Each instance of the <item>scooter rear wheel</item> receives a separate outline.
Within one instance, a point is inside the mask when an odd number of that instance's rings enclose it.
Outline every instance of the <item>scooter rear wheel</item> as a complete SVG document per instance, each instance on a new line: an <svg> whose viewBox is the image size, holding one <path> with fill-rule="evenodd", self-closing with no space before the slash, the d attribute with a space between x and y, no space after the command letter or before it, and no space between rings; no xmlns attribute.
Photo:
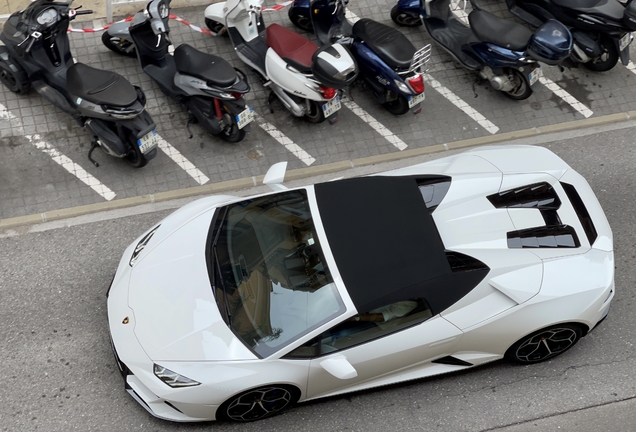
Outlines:
<svg viewBox="0 0 636 432"><path fill-rule="evenodd" d="M313 33L313 26L311 20L307 17L294 12L294 8L290 8L288 14L290 21L297 27L305 31Z"/></svg>
<svg viewBox="0 0 636 432"><path fill-rule="evenodd" d="M245 129L239 129L238 125L233 116L227 113L224 113L224 120L227 125L225 129L220 132L219 137L225 141L231 143L237 143L241 141L245 138L246 134Z"/></svg>
<svg viewBox="0 0 636 432"><path fill-rule="evenodd" d="M514 100L523 100L528 98L533 92L530 84L526 77L520 72L514 69L508 69L508 73L514 81L514 86L512 90L505 92L508 97Z"/></svg>
<svg viewBox="0 0 636 432"><path fill-rule="evenodd" d="M144 167L148 163L148 159L144 156L139 147L135 138L131 134L128 139L131 149L130 147L128 154L124 157L128 164L136 168Z"/></svg>
<svg viewBox="0 0 636 432"><path fill-rule="evenodd" d="M316 101L310 101L309 107L309 111L305 114L304 118L311 123L321 123L325 121L324 112L322 108L322 104Z"/></svg>
<svg viewBox="0 0 636 432"><path fill-rule="evenodd" d="M410 111L409 104L407 98L401 95L397 95L397 99L395 100L383 103L383 107L392 114L397 115L401 115L405 114Z"/></svg>
<svg viewBox="0 0 636 432"><path fill-rule="evenodd" d="M600 57L583 64L589 70L597 72L603 72L611 70L617 63L619 59L619 53L617 48L613 41L606 37L601 38L601 47L604 52Z"/></svg>
<svg viewBox="0 0 636 432"><path fill-rule="evenodd" d="M19 69L18 72L13 72L9 64L1 60L0 61L0 81L11 91L18 94L26 94L30 89L30 81L26 77L26 73L20 73ZM15 66L20 69L20 65Z"/></svg>
<svg viewBox="0 0 636 432"><path fill-rule="evenodd" d="M130 57L137 57L136 50L133 43L122 38L108 34L107 31L102 34L102 41L105 46L109 49L118 54L123 55Z"/></svg>
<svg viewBox="0 0 636 432"><path fill-rule="evenodd" d="M419 17L415 17L408 13L399 11L397 4L392 9L390 14L393 21L397 24L401 26L410 27L416 27L422 25L422 21Z"/></svg>

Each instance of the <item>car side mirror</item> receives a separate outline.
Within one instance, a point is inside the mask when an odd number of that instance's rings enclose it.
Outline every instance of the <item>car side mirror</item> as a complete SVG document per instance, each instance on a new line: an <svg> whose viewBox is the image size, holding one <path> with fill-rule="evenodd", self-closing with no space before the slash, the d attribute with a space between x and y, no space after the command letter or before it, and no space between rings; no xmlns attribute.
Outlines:
<svg viewBox="0 0 636 432"><path fill-rule="evenodd" d="M286 173L287 161L277 163L271 166L265 175L263 181L264 184L268 186L275 191L286 190L287 188L282 185Z"/></svg>
<svg viewBox="0 0 636 432"><path fill-rule="evenodd" d="M340 354L339 356L335 356L320 362L320 366L333 376L339 379L345 380L354 378L358 375L356 370L346 358Z"/></svg>

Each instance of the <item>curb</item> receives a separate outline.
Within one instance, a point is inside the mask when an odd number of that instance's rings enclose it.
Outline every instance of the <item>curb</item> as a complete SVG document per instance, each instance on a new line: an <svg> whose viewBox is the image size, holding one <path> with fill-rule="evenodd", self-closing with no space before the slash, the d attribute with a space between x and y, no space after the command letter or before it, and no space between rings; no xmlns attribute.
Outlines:
<svg viewBox="0 0 636 432"><path fill-rule="evenodd" d="M636 118L636 111L625 112L562 123L469 139L454 142L415 149L410 149L400 152L378 155L286 171L285 181L304 179L313 176L333 173L353 168L367 166L452 150L497 143L518 139L599 126L631 120ZM168 201L176 199L207 195L234 190L243 189L262 185L263 175L250 177L193 187L145 195L50 211L43 213L15 217L0 220L0 230L70 218L94 213Z"/></svg>

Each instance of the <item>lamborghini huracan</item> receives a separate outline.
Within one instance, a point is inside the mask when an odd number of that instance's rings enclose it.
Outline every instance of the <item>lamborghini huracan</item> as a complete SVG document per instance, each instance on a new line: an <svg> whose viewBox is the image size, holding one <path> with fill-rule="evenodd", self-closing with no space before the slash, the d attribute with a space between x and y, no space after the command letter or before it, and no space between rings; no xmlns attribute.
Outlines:
<svg viewBox="0 0 636 432"><path fill-rule="evenodd" d="M175 421L231 420L252 421L271 416L298 402L470 368L502 358L525 365L548 360L567 351L606 317L615 293L612 231L601 207L587 181L548 149L529 146L497 146L474 149L461 154L371 176L342 179L288 190L283 184L285 165L274 164L263 181L275 191L251 197L211 196L189 204L173 213L133 242L124 253L108 292L108 319L113 350L129 394L155 417Z"/></svg>

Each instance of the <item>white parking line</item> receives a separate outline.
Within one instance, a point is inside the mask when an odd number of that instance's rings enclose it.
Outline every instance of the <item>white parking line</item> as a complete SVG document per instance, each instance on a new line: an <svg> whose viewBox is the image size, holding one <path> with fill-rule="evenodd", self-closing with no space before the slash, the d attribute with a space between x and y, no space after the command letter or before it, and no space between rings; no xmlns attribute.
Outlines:
<svg viewBox="0 0 636 432"><path fill-rule="evenodd" d="M630 62L626 66L629 71L635 74L636 74L636 66L630 59Z"/></svg>
<svg viewBox="0 0 636 432"><path fill-rule="evenodd" d="M392 132L355 103L349 99L341 101L343 104L364 121L372 128L400 151L404 150L409 146Z"/></svg>
<svg viewBox="0 0 636 432"><path fill-rule="evenodd" d="M25 135L25 138L34 146L52 158L52 160L61 166L66 170L88 186L105 199L109 201L113 199L116 195L115 193L76 163L49 144L41 139L39 135L36 134L32 135ZM21 120L8 111L6 107L0 104L0 119L6 119L14 122L18 122L21 133L24 133Z"/></svg>
<svg viewBox="0 0 636 432"><path fill-rule="evenodd" d="M431 76L429 74L424 80L454 105L475 121L481 126L486 129L489 133L494 134L500 131L498 127L469 105L462 99Z"/></svg>
<svg viewBox="0 0 636 432"><path fill-rule="evenodd" d="M317 160L290 139L273 125L262 118L261 116L254 113L255 118L260 127L278 142L308 166L312 164Z"/></svg>
<svg viewBox="0 0 636 432"><path fill-rule="evenodd" d="M157 134L159 148L170 158L189 174L195 181L201 185L207 183L210 179L197 168L175 148L159 135Z"/></svg>
<svg viewBox="0 0 636 432"><path fill-rule="evenodd" d="M543 76L538 79L544 86L550 90L556 95L569 104L586 118L588 118L593 115L593 111L573 97L565 90L559 86L554 82Z"/></svg>

